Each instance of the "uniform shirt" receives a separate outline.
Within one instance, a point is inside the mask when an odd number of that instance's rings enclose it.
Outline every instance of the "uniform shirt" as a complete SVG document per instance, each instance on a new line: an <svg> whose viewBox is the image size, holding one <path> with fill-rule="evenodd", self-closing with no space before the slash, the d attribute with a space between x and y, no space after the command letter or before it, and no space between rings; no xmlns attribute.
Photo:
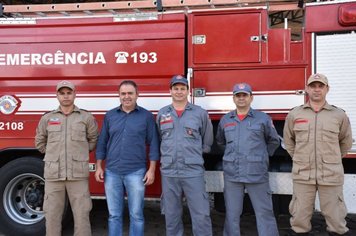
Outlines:
<svg viewBox="0 0 356 236"><path fill-rule="evenodd" d="M251 108L246 116L242 121L237 117L236 110L230 112L222 117L219 123L216 138L217 144L226 148L225 149L223 159L223 163L224 177L231 181L249 183L260 183L268 181L268 176L269 156L272 156L279 145L279 137L273 125L270 117L264 113Z"/></svg>
<svg viewBox="0 0 356 236"><path fill-rule="evenodd" d="M146 144L149 145L149 158L151 161L155 161L159 159L159 140L154 118L151 112L137 105L134 110L128 113L124 111L119 107L113 109L107 112L105 116L96 151L96 160L106 160L105 168L114 172L125 175L146 167L147 162L146 153Z"/></svg>
<svg viewBox="0 0 356 236"><path fill-rule="evenodd" d="M36 147L41 153L45 153L44 161L45 163L44 176L47 181L62 180L71 180L87 178L89 175L89 152L95 148L98 134L98 127L95 119L90 113L75 106L73 112L68 115L63 114L59 108L43 115L37 127L35 141Z"/></svg>
<svg viewBox="0 0 356 236"><path fill-rule="evenodd" d="M202 176L204 173L204 165L203 152L209 152L213 141L213 130L211 122L206 111L198 106L188 103L183 112L179 118L173 106L171 105L164 107L158 112L157 119L157 124L159 128L161 143L161 174L170 177L193 177Z"/></svg>
<svg viewBox="0 0 356 236"><path fill-rule="evenodd" d="M344 173L342 162L342 157L346 155L348 150L352 147L352 141L351 126L348 118L344 111L327 103L316 113L308 103L295 108L289 113L286 119L284 130L284 142L287 150L293 160L292 176L294 181L309 184L334 185L343 185Z"/></svg>

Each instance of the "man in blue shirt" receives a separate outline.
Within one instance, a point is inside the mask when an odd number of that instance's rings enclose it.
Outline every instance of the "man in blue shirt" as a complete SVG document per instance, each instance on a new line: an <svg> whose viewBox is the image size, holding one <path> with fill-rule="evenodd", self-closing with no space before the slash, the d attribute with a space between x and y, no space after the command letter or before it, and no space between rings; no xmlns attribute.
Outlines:
<svg viewBox="0 0 356 236"><path fill-rule="evenodd" d="M104 182L109 213L108 226L108 236L122 236L123 220L124 198L126 190L130 217L130 223L129 236L144 236L144 218L143 211L145 186L152 184L155 178L156 161L159 159L159 140L154 118L151 112L137 105L138 93L137 85L134 81L126 80L119 85L119 93L121 105L107 112L105 116L96 151L97 168L95 177L98 182ZM149 168L146 172L146 146L149 146ZM105 173L102 167L102 163L105 159Z"/></svg>
<svg viewBox="0 0 356 236"><path fill-rule="evenodd" d="M269 156L272 156L279 145L279 138L270 118L267 114L253 109L250 106L253 100L251 86L245 83L235 84L233 91L233 100L236 106L236 109L228 113L221 118L218 128L216 138L217 144L225 147L223 159L224 183L224 195L226 207L226 213L224 229L224 236L240 236L240 216L242 212L244 193L246 188L252 203L256 217L258 233L259 236L275 236L279 235L275 217L273 212L272 195L269 184L268 165L269 167Z"/></svg>

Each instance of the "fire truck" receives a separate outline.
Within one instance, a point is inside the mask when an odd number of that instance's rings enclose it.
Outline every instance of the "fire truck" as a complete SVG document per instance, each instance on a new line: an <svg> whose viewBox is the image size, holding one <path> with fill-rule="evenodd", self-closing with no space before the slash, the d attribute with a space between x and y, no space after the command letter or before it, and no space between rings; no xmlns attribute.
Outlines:
<svg viewBox="0 0 356 236"><path fill-rule="evenodd" d="M39 120L44 113L58 107L54 86L63 79L72 81L77 87L76 105L93 113L101 125L105 112L119 105L118 84L126 78L138 82L140 94L138 104L155 113L162 107L170 103L169 82L172 75L183 74L188 78L190 85L190 101L208 110L215 129L221 116L234 108L231 91L234 84L244 82L250 83L254 91L253 108L269 113L281 138L285 118L290 109L306 102L305 86L306 80L311 73L319 72L328 75L331 89L327 97L328 102L344 109L349 116L354 136L356 129L356 1L336 1L314 2L272 0L268 1L242 0L163 0L143 1L98 2L71 4L19 5L5 5L0 7L0 216L1 230L10 235L41 235L44 231L44 217L42 205L44 196L43 157L34 146L35 131ZM292 191L291 161L281 141L281 146L270 160L270 183L276 212L286 212ZM223 207L223 184L221 162L222 154L214 144L211 153L205 156L206 178L206 190L212 194L216 208ZM345 172L344 194L349 213L356 213L356 142L343 161ZM93 199L105 199L103 185L94 181L95 161L93 152L90 157L90 188ZM158 170L156 183L148 188L146 194L147 199L158 199L161 191Z"/></svg>

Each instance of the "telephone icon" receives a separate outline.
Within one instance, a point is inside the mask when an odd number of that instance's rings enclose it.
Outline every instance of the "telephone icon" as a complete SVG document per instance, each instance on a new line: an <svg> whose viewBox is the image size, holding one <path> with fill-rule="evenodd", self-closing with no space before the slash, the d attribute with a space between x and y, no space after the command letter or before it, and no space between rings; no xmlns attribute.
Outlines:
<svg viewBox="0 0 356 236"><path fill-rule="evenodd" d="M121 52L117 52L115 53L116 61L117 64L123 64L127 63L127 58L129 55L129 53L128 52L120 51Z"/></svg>

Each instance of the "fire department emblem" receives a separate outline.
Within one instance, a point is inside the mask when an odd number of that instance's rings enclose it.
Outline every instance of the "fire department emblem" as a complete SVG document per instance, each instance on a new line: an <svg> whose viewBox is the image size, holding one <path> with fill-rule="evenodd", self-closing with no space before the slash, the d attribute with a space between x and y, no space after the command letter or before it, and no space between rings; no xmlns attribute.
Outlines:
<svg viewBox="0 0 356 236"><path fill-rule="evenodd" d="M239 84L238 87L240 89L244 89L245 88L245 84Z"/></svg>
<svg viewBox="0 0 356 236"><path fill-rule="evenodd" d="M0 98L0 112L3 114L8 115L13 113L17 107L18 105L18 100L14 97L10 95L5 95Z"/></svg>

